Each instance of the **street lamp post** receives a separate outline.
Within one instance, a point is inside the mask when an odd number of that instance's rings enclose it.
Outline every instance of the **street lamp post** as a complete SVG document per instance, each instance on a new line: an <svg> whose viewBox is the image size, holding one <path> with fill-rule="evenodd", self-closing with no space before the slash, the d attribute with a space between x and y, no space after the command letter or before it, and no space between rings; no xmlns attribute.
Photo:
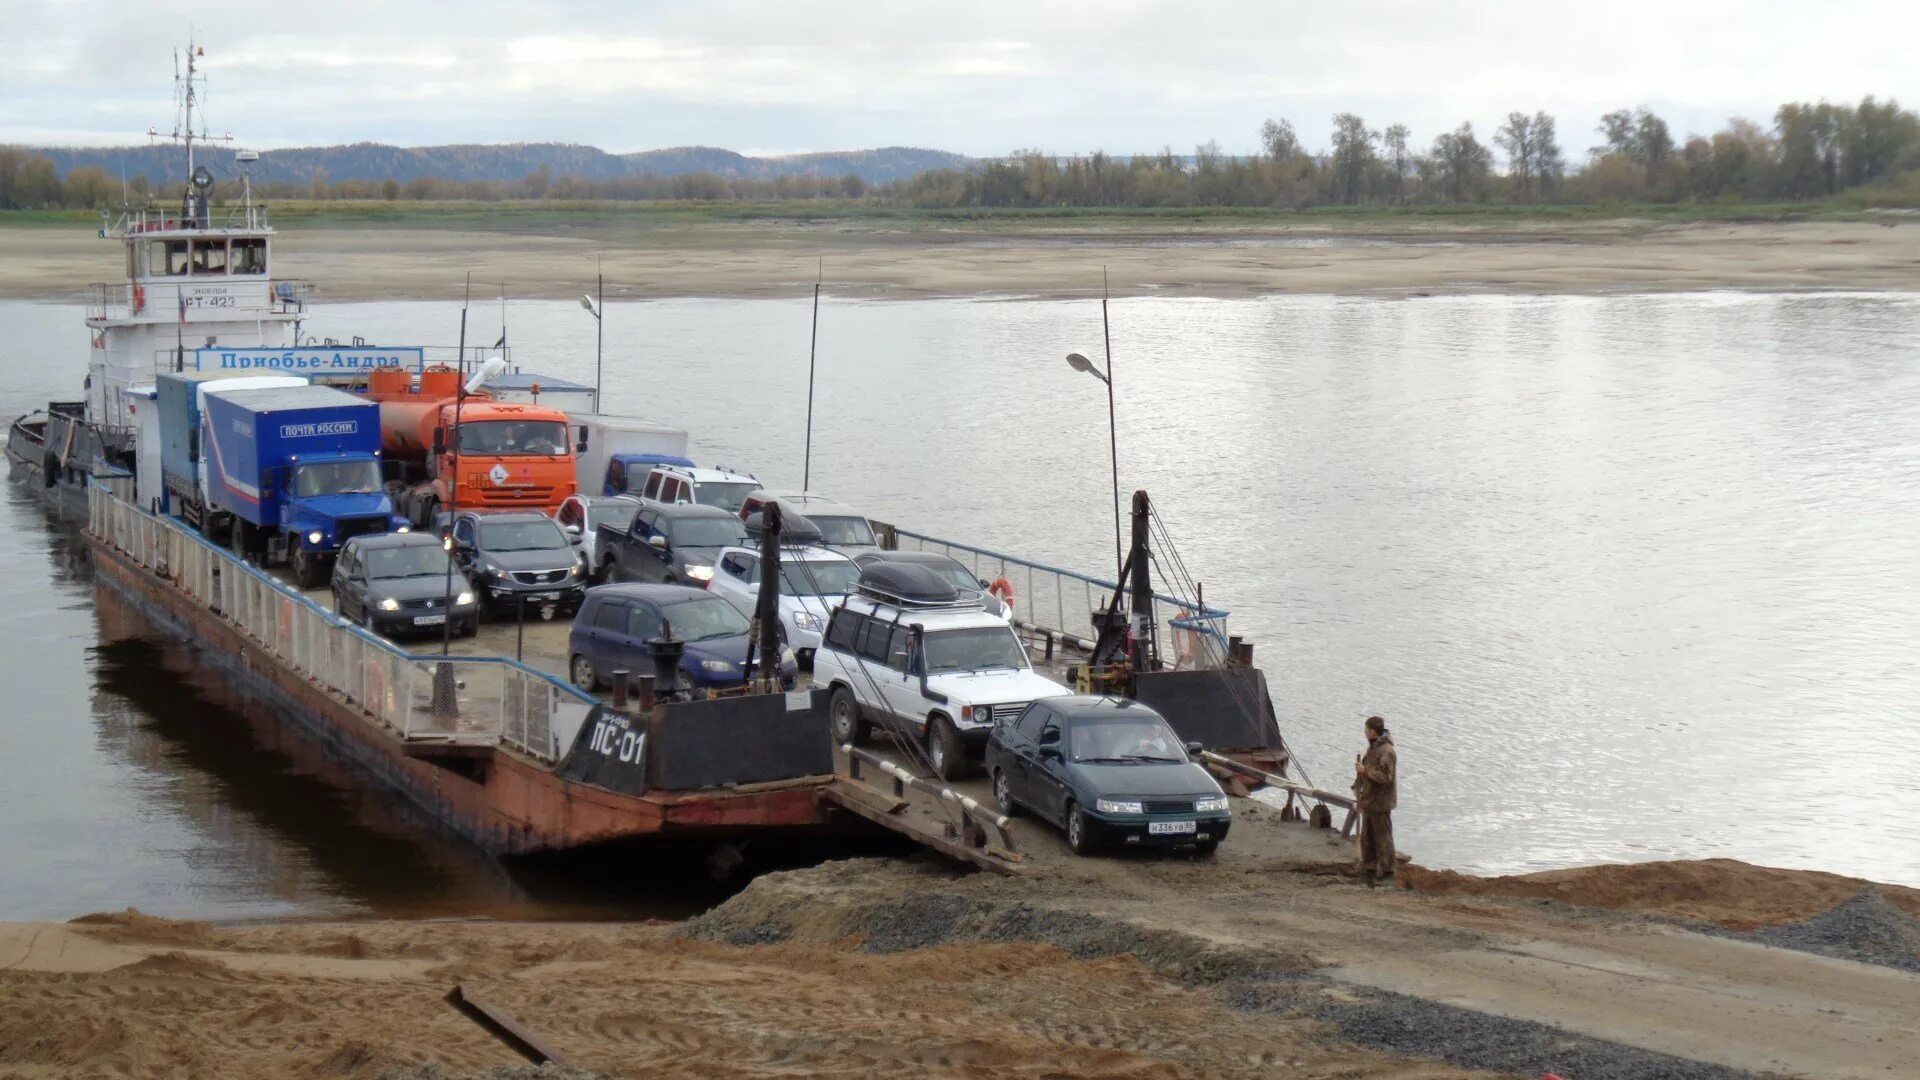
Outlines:
<svg viewBox="0 0 1920 1080"><path fill-rule="evenodd" d="M601 410L602 378L602 365L604 334L604 275L597 260L596 285L596 296L590 296L583 294L580 298L580 305L596 319L596 356L595 407L596 411Z"/></svg>
<svg viewBox="0 0 1920 1080"><path fill-rule="evenodd" d="M1110 344L1107 351L1107 371L1103 373L1081 353L1068 354L1065 361L1075 370L1091 374L1105 384L1109 403L1109 425L1112 471L1115 551L1116 555L1116 582L1124 572L1120 499L1120 492L1117 461L1117 428L1115 416ZM1105 302L1103 298L1103 325L1105 321Z"/></svg>

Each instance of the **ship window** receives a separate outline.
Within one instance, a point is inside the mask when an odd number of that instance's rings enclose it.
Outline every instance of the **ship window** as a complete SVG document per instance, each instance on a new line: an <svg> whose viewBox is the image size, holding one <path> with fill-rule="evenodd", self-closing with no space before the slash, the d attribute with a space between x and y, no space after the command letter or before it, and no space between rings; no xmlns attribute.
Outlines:
<svg viewBox="0 0 1920 1080"><path fill-rule="evenodd" d="M267 265L267 240L263 238L242 238L231 241L231 273L238 274L265 274Z"/></svg>
<svg viewBox="0 0 1920 1080"><path fill-rule="evenodd" d="M188 242L183 240L151 241L148 250L147 273L158 276L181 276L187 274Z"/></svg>
<svg viewBox="0 0 1920 1080"><path fill-rule="evenodd" d="M225 240L193 240L192 245L192 274L197 275L225 275L227 263L227 245Z"/></svg>

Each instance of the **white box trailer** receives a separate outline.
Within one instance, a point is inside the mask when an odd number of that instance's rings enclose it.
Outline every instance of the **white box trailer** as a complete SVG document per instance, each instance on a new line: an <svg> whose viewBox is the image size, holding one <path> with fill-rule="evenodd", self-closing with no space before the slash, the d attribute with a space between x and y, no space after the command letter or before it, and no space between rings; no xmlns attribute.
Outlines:
<svg viewBox="0 0 1920 1080"><path fill-rule="evenodd" d="M576 456L578 491L584 495L598 495L607 492L608 464L624 455L644 455L685 459L689 443L688 433L684 430L644 418L593 413L570 413L569 417L575 428L576 438L584 432L587 449Z"/></svg>

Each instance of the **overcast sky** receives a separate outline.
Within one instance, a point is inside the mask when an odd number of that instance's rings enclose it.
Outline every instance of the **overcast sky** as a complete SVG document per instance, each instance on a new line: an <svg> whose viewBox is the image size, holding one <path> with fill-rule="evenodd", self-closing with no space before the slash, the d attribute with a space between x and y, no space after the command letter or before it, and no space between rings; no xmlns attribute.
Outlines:
<svg viewBox="0 0 1920 1080"><path fill-rule="evenodd" d="M1374 127L1408 123L1418 146L1467 119L1485 136L1512 110L1555 112L1569 157L1585 151L1600 112L1645 103L1667 116L1677 135L1714 130L1735 114L1766 121L1781 100L1854 100L1869 93L1920 106L1920 0L1665 0L1301 3L1289 0L844 2L493 0L200 4L0 0L9 61L0 67L0 143L137 144L148 127L172 128L171 51L194 22L206 52L209 123L256 148L369 141L409 145L558 140L623 151L698 143L763 154L912 144L986 156L1031 146L1057 153L1183 151L1212 137L1231 153L1252 151L1264 117L1291 118L1309 148L1324 147L1331 113L1356 111Z"/></svg>

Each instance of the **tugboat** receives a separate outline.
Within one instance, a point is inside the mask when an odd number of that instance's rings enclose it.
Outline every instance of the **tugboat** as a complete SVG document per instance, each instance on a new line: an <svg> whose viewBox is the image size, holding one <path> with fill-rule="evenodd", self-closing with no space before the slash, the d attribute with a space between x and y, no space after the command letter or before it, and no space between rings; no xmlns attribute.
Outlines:
<svg viewBox="0 0 1920 1080"><path fill-rule="evenodd" d="M204 77L198 69L205 50L189 44L183 72L176 53L177 124L172 134L148 133L183 145L187 179L177 206L147 205L103 213L99 236L123 243L126 282L92 284L84 318L90 334L89 364L79 400L56 401L11 423L6 452L14 477L33 480L63 509L82 510L88 480L131 477L136 449L133 412L150 393L156 373L196 366L203 347L285 348L297 342L309 287L305 282L277 281L272 274L272 238L266 210L251 199L250 168L259 155L243 149L234 156L244 182L238 206L213 207L214 173L196 158L196 145L231 141L231 135L211 136L197 110Z"/></svg>

